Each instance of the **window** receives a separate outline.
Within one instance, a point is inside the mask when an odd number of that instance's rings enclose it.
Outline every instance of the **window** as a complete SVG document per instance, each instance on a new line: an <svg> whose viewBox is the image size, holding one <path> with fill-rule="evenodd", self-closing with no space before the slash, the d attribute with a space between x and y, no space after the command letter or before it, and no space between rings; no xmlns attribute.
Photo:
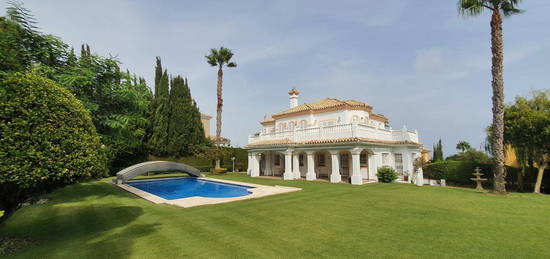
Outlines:
<svg viewBox="0 0 550 259"><path fill-rule="evenodd" d="M358 116L356 115L355 114L352 118L352 122L357 122L358 120Z"/></svg>
<svg viewBox="0 0 550 259"><path fill-rule="evenodd" d="M274 163L275 166L280 166L281 162L281 158L279 154L276 154L274 160L275 160Z"/></svg>
<svg viewBox="0 0 550 259"><path fill-rule="evenodd" d="M295 123L294 122L290 122L289 125L290 130L294 130L295 126Z"/></svg>
<svg viewBox="0 0 550 259"><path fill-rule="evenodd" d="M322 167L326 166L325 165L325 157L324 153L322 153L317 155L317 166Z"/></svg>
<svg viewBox="0 0 550 259"><path fill-rule="evenodd" d="M363 166L363 167L368 165L368 158L367 153L361 153L360 156L360 165Z"/></svg>
<svg viewBox="0 0 550 259"><path fill-rule="evenodd" d="M300 123L300 127L301 129L305 129L307 124L306 120L302 120Z"/></svg>
<svg viewBox="0 0 550 259"><path fill-rule="evenodd" d="M401 153L396 153L394 154L395 164L395 168L398 173L401 174L403 173L403 158Z"/></svg>
<svg viewBox="0 0 550 259"><path fill-rule="evenodd" d="M389 153L382 153L382 164L384 165L388 165L389 163Z"/></svg>
<svg viewBox="0 0 550 259"><path fill-rule="evenodd" d="M299 166L304 166L304 156L305 155L301 154L299 156Z"/></svg>

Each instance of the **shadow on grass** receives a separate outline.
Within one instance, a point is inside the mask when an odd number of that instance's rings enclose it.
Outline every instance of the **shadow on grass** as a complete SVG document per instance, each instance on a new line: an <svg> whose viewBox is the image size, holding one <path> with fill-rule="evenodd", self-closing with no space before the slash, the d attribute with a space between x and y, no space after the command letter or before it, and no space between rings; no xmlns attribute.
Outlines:
<svg viewBox="0 0 550 259"><path fill-rule="evenodd" d="M51 257L75 257L98 258L107 256L124 257L131 254L134 240L139 237L148 235L156 230L158 224L145 224L134 221L144 213L142 207L132 206L118 206L110 204L67 205L62 204L54 206L46 206L25 208L8 221L1 234L9 236L29 238L40 242L38 246L22 250L14 255L30 258L31 257L40 257L44 254ZM67 250L81 252L77 255L66 254ZM69 246L71 249L62 249Z"/></svg>

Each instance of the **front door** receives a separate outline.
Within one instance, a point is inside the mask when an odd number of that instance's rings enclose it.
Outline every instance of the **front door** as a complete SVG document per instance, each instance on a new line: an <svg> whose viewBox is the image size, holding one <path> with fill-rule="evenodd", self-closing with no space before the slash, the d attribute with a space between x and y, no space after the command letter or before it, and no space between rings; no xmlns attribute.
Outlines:
<svg viewBox="0 0 550 259"><path fill-rule="evenodd" d="M340 157L340 171L341 175L345 176L349 176L349 154L341 154Z"/></svg>

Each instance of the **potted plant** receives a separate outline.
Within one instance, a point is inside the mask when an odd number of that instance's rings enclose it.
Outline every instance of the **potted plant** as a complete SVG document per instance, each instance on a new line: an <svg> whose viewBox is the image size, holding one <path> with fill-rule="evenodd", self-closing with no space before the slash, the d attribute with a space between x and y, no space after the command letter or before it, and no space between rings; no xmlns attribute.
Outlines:
<svg viewBox="0 0 550 259"><path fill-rule="evenodd" d="M408 171L404 171L403 174L403 180L407 182L409 181L409 172Z"/></svg>

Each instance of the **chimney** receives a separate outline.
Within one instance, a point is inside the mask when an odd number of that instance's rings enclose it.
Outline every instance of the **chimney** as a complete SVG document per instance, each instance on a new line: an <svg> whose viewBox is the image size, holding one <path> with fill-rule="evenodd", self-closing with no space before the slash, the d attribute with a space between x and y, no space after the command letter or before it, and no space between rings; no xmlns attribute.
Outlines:
<svg viewBox="0 0 550 259"><path fill-rule="evenodd" d="M287 93L291 96L289 97L290 101L290 108L294 108L294 107L298 106L298 99L299 91L294 88Z"/></svg>

